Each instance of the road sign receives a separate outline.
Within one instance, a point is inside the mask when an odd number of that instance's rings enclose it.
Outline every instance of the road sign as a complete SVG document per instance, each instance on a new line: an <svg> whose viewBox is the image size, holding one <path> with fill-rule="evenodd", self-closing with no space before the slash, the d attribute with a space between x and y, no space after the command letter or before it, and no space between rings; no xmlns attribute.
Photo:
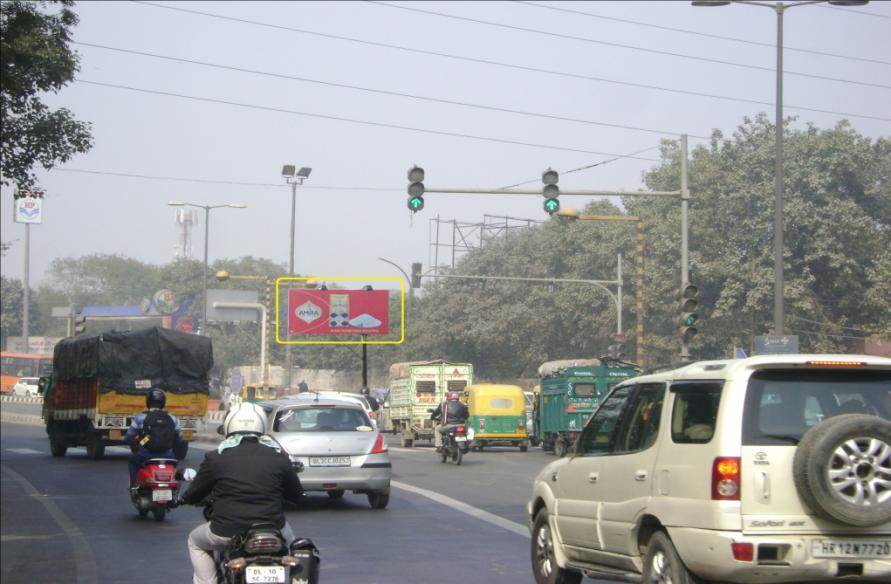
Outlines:
<svg viewBox="0 0 891 584"><path fill-rule="evenodd" d="M208 321L239 322L259 322L260 315L258 310L246 308L214 308L214 303L237 303L254 304L258 303L258 292L250 290L207 289L207 317Z"/></svg>
<svg viewBox="0 0 891 584"><path fill-rule="evenodd" d="M325 290L293 289L288 291L288 334L349 334L382 335L388 333L389 307L389 290Z"/></svg>
<svg viewBox="0 0 891 584"><path fill-rule="evenodd" d="M785 335L781 336L773 335L767 335L765 336L756 336L755 339L754 353L759 355L770 354L795 354L799 353L799 337L796 335Z"/></svg>
<svg viewBox="0 0 891 584"><path fill-rule="evenodd" d="M14 199L14 221L20 223L29 223L38 224L42 223L42 202L44 200L40 197L26 196L28 195Z"/></svg>

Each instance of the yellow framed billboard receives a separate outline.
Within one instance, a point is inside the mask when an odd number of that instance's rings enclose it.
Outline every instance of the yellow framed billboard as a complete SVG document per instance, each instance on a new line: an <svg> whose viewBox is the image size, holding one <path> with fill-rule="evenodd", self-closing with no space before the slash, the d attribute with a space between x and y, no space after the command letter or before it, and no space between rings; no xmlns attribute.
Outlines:
<svg viewBox="0 0 891 584"><path fill-rule="evenodd" d="M309 277L283 276L275 280L275 338L278 345L401 345L405 339L405 280L399 277L347 277L341 276L321 277L317 276ZM282 282L361 282L365 284L376 282L393 282L399 284L400 298L400 336L398 340L368 340L367 335L389 335L389 289L369 290L322 289L306 287L286 289L287 297L283 300L288 308L286 323L281 322ZM332 335L354 334L363 335L363 340L290 340L291 335ZM282 338L283 323L287 332L287 338ZM353 316L353 309L361 313ZM298 307L291 306L299 302Z"/></svg>

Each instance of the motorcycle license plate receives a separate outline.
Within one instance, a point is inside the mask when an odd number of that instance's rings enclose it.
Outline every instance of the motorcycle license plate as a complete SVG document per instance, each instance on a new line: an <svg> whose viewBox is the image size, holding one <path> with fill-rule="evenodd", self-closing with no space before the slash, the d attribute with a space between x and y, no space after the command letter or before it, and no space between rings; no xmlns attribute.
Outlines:
<svg viewBox="0 0 891 584"><path fill-rule="evenodd" d="M155 502L164 502L171 501L173 498L172 489L157 489L152 491L152 500Z"/></svg>
<svg viewBox="0 0 891 584"><path fill-rule="evenodd" d="M247 566L245 570L245 581L249 584L285 584L285 568L282 566Z"/></svg>
<svg viewBox="0 0 891 584"><path fill-rule="evenodd" d="M882 541L822 540L815 540L813 544L812 553L814 558L848 558L871 559L891 559L891 541L886 540Z"/></svg>
<svg viewBox="0 0 891 584"><path fill-rule="evenodd" d="M467 438L463 436L456 436L455 438L456 442L466 442Z"/></svg>
<svg viewBox="0 0 891 584"><path fill-rule="evenodd" d="M310 466L332 467L333 466L350 466L351 461L349 456L323 456L321 457L310 457L309 460Z"/></svg>

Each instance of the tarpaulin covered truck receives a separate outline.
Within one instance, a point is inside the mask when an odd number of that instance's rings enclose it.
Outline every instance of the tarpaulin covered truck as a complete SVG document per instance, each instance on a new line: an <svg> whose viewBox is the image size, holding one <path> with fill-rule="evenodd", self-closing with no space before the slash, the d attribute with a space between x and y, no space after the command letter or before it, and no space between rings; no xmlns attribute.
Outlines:
<svg viewBox="0 0 891 584"><path fill-rule="evenodd" d="M394 433L401 432L401 445L410 448L416 440L432 440L434 424L430 417L429 409L437 407L445 397L447 391L463 392L465 387L471 384L473 368L470 363L451 363L442 360L419 362L404 362L391 365L389 375L388 423L392 424Z"/></svg>
<svg viewBox="0 0 891 584"><path fill-rule="evenodd" d="M186 439L193 440L206 412L209 388L209 372L213 365L212 342L206 337L156 327L135 331L94 333L62 340L54 347L53 374L48 382L42 411L53 456L62 457L69 447L85 446L89 457L95 459L102 458L106 445L121 445L123 436L136 414L146 410L145 397L151 388L162 388L167 394L166 410L178 417Z"/></svg>

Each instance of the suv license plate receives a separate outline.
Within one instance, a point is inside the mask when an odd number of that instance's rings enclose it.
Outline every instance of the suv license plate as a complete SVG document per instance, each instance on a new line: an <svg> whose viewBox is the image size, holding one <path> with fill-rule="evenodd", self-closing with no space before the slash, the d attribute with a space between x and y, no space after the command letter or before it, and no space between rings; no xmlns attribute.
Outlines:
<svg viewBox="0 0 891 584"><path fill-rule="evenodd" d="M350 466L351 462L350 457L346 456L332 456L328 457L310 457L309 462L310 466L332 467L333 466Z"/></svg>
<svg viewBox="0 0 891 584"><path fill-rule="evenodd" d="M173 500L172 489L157 489L152 491L152 500L155 502L165 502Z"/></svg>
<svg viewBox="0 0 891 584"><path fill-rule="evenodd" d="M246 566L245 581L249 584L285 584L285 568L282 566Z"/></svg>
<svg viewBox="0 0 891 584"><path fill-rule="evenodd" d="M818 540L813 542L812 552L814 558L849 558L872 559L891 559L891 541L861 541L839 540Z"/></svg>

